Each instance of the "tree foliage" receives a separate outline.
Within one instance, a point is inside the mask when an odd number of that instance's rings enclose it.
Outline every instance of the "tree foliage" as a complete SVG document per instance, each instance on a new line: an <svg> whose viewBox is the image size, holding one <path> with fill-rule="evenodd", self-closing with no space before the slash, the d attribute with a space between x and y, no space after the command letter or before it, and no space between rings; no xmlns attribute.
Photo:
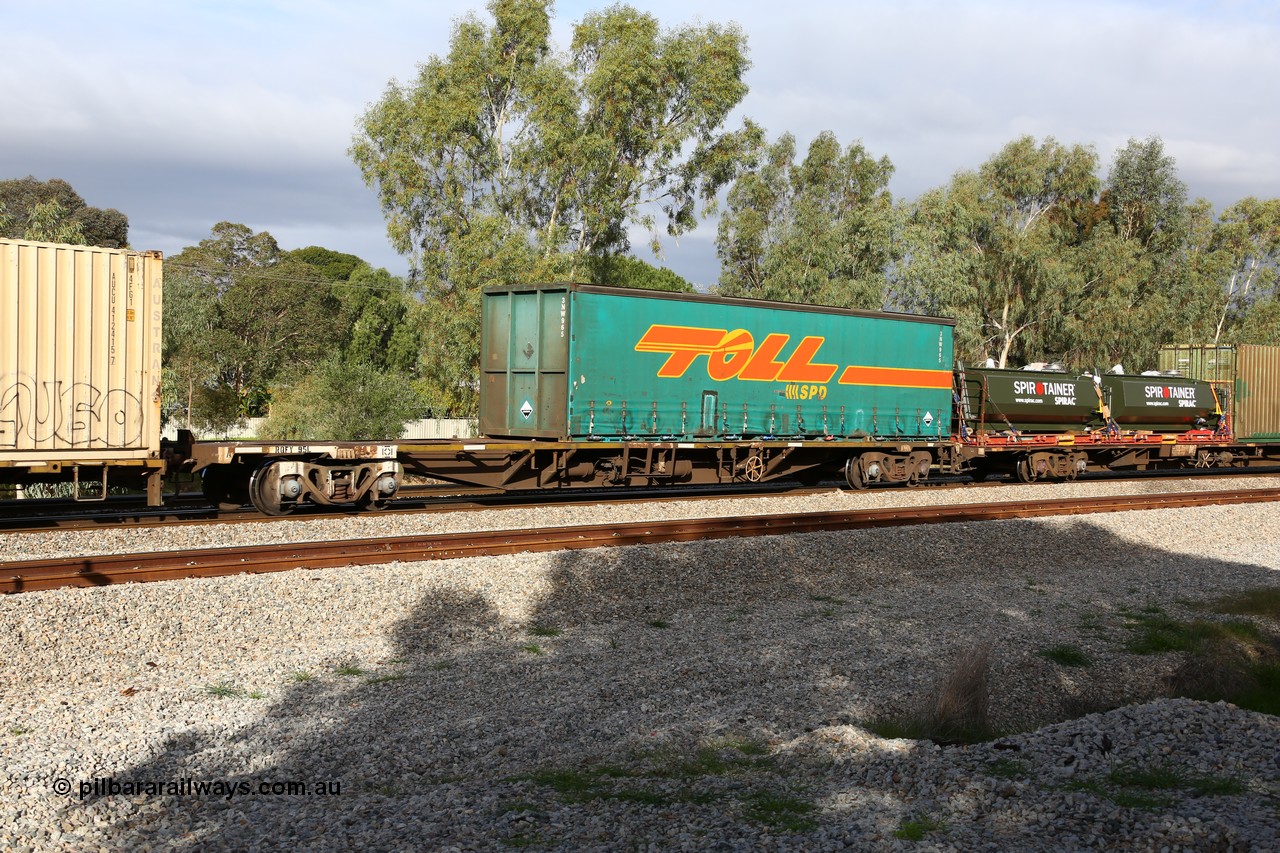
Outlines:
<svg viewBox="0 0 1280 853"><path fill-rule="evenodd" d="M225 222L215 225L210 237L169 259L166 277L164 358L165 370L164 393L168 412L199 428L221 431L245 417L265 414L279 399L316 401L319 395L333 392L322 408L342 409L349 402L332 380L339 363L370 390L390 385L399 390L396 406L387 405L387 418L424 407L411 388L422 344L407 283L381 270L374 270L358 258L317 247L284 253L268 232L256 233L244 225ZM386 397L372 391L362 402L367 419L374 417L369 408ZM284 420L293 429L303 422L295 413Z"/></svg>
<svg viewBox="0 0 1280 853"><path fill-rule="evenodd" d="M587 257L587 280L591 284L688 293L695 292L695 288L685 278L665 267L657 267L640 259L624 255L606 255Z"/></svg>
<svg viewBox="0 0 1280 853"><path fill-rule="evenodd" d="M903 301L913 307L958 318L957 333L960 351L970 358L991 359L1000 367L1025 350L1041 348L1060 331L1063 319L1073 315L1085 297L1085 282L1068 261L1065 254L1079 248L1085 234L1081 221L1089 216L1099 188L1096 153L1087 146L1066 146L1050 138L1039 144L1024 136L1008 144L976 172L959 172L947 187L928 193L918 201L904 233L911 261L901 269L896 283Z"/></svg>
<svg viewBox="0 0 1280 853"><path fill-rule="evenodd" d="M1010 144L975 172L961 172L945 187L928 192L913 205L904 232L907 259L894 271L896 291L910 308L957 317L957 345L963 360L990 359L1001 365L1058 358L1079 367L1107 367L1117 362L1132 370L1154 367L1159 346L1172 343L1213 344L1232 342L1280 344L1280 309L1276 308L1277 270L1280 265L1280 200L1244 199L1215 217L1208 201L1187 202L1187 190L1159 137L1131 141L1119 151L1105 182L1098 181L1092 149L1025 137Z"/></svg>
<svg viewBox="0 0 1280 853"><path fill-rule="evenodd" d="M478 365L479 291L486 284L572 279L590 276L595 258L620 255L629 248L629 227L647 228L656 247L659 219L668 235L680 235L696 225L699 202L709 203L732 175L747 136L719 129L745 93L745 37L736 26L693 25L664 30L656 18L619 4L587 15L575 26L567 53L552 47L549 0L490 0L490 22L470 14L455 24L447 56L428 58L410 84L393 83L363 117L350 153L382 205L392 246L412 259L432 318L421 368L435 408L468 415L474 411Z"/></svg>
<svg viewBox="0 0 1280 853"><path fill-rule="evenodd" d="M859 142L842 149L834 134L825 131L812 141L804 161L795 163L796 143L789 133L769 146L758 140L746 165L728 193L728 212L720 219L717 247L722 264L719 292L726 295L862 308L881 309L885 300L886 271L898 258L894 240L897 215L887 185L894 169L887 158L874 159Z"/></svg>
<svg viewBox="0 0 1280 853"><path fill-rule="evenodd" d="M1280 198L1263 201L1249 197L1228 208L1222 215L1214 236L1214 249L1221 257L1220 268L1225 279L1220 282L1223 295L1211 343L1233 338L1232 329L1245 326L1252 308L1259 307L1265 314L1275 310L1266 306L1277 298L1277 269L1280 264ZM1260 327L1255 319L1249 325L1248 336L1258 338Z"/></svg>
<svg viewBox="0 0 1280 853"><path fill-rule="evenodd" d="M366 263L357 256L332 250L317 246L310 246L284 253L287 258L291 258L309 264L326 279L333 281L347 281L359 267Z"/></svg>
<svg viewBox="0 0 1280 853"><path fill-rule="evenodd" d="M1072 312L1064 317L1059 336L1046 338L1041 344L1072 364L1105 368L1117 363L1133 368L1153 367L1158 347L1179 331L1188 336L1196 322L1187 308L1195 301L1194 290L1199 279L1190 274L1189 240L1204 211L1187 206L1187 189L1178 176L1174 159L1165 155L1161 139L1153 137L1141 142L1131 139L1119 152L1092 212L1081 214L1082 238L1077 246L1063 253L1072 275L1081 282L1081 298Z"/></svg>
<svg viewBox="0 0 1280 853"><path fill-rule="evenodd" d="M292 439L373 440L398 438L403 434L405 422L417 416L419 404L406 390L403 381L365 361L350 361L336 357L322 362L313 370L304 373L276 393L269 417L262 427L261 436L270 439Z"/></svg>
<svg viewBox="0 0 1280 853"><path fill-rule="evenodd" d="M1101 205L1115 233L1120 239L1137 241L1141 247L1165 254L1175 251L1185 238L1187 223L1187 188L1178 176L1175 160L1164 152L1163 142L1156 136L1143 141L1131 138L1125 147L1119 151L1109 174L1106 188L1102 194Z"/></svg>
<svg viewBox="0 0 1280 853"><path fill-rule="evenodd" d="M43 183L32 176L23 178L0 181L0 237L121 248L127 246L128 220L119 210L90 207L68 182L55 178Z"/></svg>

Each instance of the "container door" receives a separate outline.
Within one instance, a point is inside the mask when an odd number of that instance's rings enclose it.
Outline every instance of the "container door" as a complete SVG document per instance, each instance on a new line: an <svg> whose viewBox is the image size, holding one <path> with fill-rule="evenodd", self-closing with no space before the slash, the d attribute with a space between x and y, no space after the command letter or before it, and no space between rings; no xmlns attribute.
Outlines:
<svg viewBox="0 0 1280 853"><path fill-rule="evenodd" d="M481 414L480 431L486 435L560 438L567 429L568 292L562 285L544 289L538 288L485 292L483 304Z"/></svg>

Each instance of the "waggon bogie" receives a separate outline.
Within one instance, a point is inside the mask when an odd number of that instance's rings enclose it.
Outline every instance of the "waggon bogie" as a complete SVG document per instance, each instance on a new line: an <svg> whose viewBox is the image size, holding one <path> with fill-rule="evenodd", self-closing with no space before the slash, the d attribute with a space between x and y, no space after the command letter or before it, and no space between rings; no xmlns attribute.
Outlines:
<svg viewBox="0 0 1280 853"><path fill-rule="evenodd" d="M286 515L307 504L380 509L398 493L404 475L395 445L373 445L351 442L292 445L275 445L246 442L202 442L194 445L188 467L200 473L205 497L220 508L234 508L248 503L267 515Z"/></svg>

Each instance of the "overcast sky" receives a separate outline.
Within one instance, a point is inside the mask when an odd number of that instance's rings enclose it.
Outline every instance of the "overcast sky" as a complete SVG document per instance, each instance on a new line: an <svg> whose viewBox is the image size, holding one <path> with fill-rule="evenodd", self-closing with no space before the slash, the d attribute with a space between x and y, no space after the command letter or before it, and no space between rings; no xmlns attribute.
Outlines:
<svg viewBox="0 0 1280 853"><path fill-rule="evenodd" d="M172 254L207 237L214 222L229 220L272 233L284 248L318 245L354 254L401 275L408 264L389 247L379 206L346 153L359 117L392 80L412 80L419 62L446 52L453 20L473 9L487 18L481 0L435 0L146 2L139 0L12 4L6 13L0 64L0 177L64 178L92 205L117 208L129 216L131 245ZM632 5L655 14L665 24L736 21L747 33L752 66L746 78L750 91L730 124L750 115L773 137L790 130L804 147L820 130L832 130L843 144L860 138L872 154L892 159L894 196L908 199L945 182L958 170L976 168L1009 141L1024 134L1095 146L1105 170L1128 138L1162 137L1191 193L1222 208L1245 196L1280 197L1280 2L994 2L807 2L633 0ZM703 286L715 282L714 222L665 246L662 263ZM562 0L556 5L555 38L565 48L573 22L608 3ZM634 241L637 256L654 261L642 239Z"/></svg>

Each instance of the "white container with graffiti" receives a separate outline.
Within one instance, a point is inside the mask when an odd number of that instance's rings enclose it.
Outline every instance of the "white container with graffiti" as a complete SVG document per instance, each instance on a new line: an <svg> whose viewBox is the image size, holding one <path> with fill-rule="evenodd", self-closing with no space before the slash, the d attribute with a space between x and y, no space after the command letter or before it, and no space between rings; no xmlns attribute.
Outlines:
<svg viewBox="0 0 1280 853"><path fill-rule="evenodd" d="M159 468L162 292L162 257L160 253L0 239L0 469L26 468L32 473L58 473L66 468Z"/></svg>

